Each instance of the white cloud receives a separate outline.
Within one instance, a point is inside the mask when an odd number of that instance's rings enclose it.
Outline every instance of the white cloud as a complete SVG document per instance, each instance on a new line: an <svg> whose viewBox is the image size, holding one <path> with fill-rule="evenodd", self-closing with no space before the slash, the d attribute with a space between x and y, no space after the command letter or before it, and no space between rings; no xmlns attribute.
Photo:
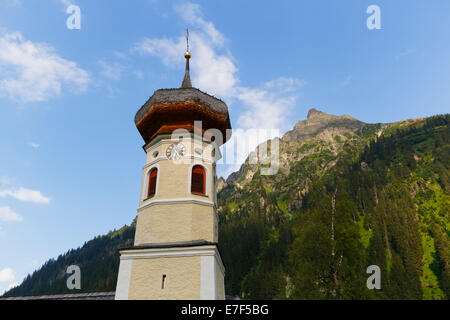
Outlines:
<svg viewBox="0 0 450 320"><path fill-rule="evenodd" d="M265 83L265 87L268 89L277 89L282 92L293 92L297 91L306 84L305 80L304 79L300 79L289 77L280 77L276 79Z"/></svg>
<svg viewBox="0 0 450 320"><path fill-rule="evenodd" d="M175 11L189 24L202 30L214 44L220 47L224 45L225 38L215 27L213 23L204 20L200 5L191 3L186 3L175 7Z"/></svg>
<svg viewBox="0 0 450 320"><path fill-rule="evenodd" d="M177 13L190 27L190 46L192 54L191 65L191 77L194 86L211 94L226 99L229 105L238 105L242 108L237 125L234 129L234 135L240 129L244 131L251 129L278 129L282 131L288 129L290 112L296 105L299 89L305 84L305 80L289 77L281 77L267 82L258 87L250 87L241 85L238 75L238 68L232 55L226 47L227 40L223 34L215 28L214 24L204 19L200 6L192 3L174 7ZM186 40L184 36L176 38L148 38L135 45L132 51L155 56L161 59L164 64L170 67L180 67L184 62L183 52L186 48ZM248 154L247 150L245 154L238 154L235 159L245 159ZM233 166L234 170L238 169L242 161ZM260 140L255 142L255 146L264 141ZM266 139L274 137L270 136Z"/></svg>
<svg viewBox="0 0 450 320"><path fill-rule="evenodd" d="M13 269L10 268L0 269L0 282L13 282L15 279L15 277Z"/></svg>
<svg viewBox="0 0 450 320"><path fill-rule="evenodd" d="M4 269L0 269L0 295L2 295L7 291L18 285L19 284L15 282L15 274L12 268L5 268Z"/></svg>
<svg viewBox="0 0 450 320"><path fill-rule="evenodd" d="M157 39L159 38L151 39L147 38L143 40L137 44L132 48L132 52L137 52L143 54L147 54L156 56L162 59L163 63L167 66L174 67L174 64L182 62L184 59L180 52L183 53L186 48L185 39L186 38L180 37L175 40L165 38Z"/></svg>
<svg viewBox="0 0 450 320"><path fill-rule="evenodd" d="M236 74L238 69L233 61L231 54L223 55L218 55L211 41L205 35L193 33L192 38L192 47L195 48L195 55L199 55L197 59L192 59L192 65L193 83L198 87L213 95L218 95L230 99L235 98L237 87L239 80Z"/></svg>
<svg viewBox="0 0 450 320"><path fill-rule="evenodd" d="M30 145L31 146L36 149L38 149L40 146L40 144L31 142Z"/></svg>
<svg viewBox="0 0 450 320"><path fill-rule="evenodd" d="M5 196L10 196L17 199L18 200L26 202L30 202L40 204L46 204L50 203L51 199L51 198L46 197L39 191L32 190L24 188L21 188L17 189L12 189L0 190L0 198L7 197Z"/></svg>
<svg viewBox="0 0 450 320"><path fill-rule="evenodd" d="M225 54L221 55L217 53L217 49L222 49L226 42L225 38L215 27L212 23L204 20L201 13L200 8L197 4L189 3L175 7L176 12L189 24L196 28L190 31L190 47L195 58L191 59L191 75L194 85L213 95L218 95L225 98L235 98L236 87L239 81L236 74L238 70L234 62L232 55L225 49ZM163 38L144 39L132 49L142 54L147 54L159 57L166 66L173 67L182 65L184 61L183 53L186 49L186 41L185 36L181 36L175 39Z"/></svg>
<svg viewBox="0 0 450 320"><path fill-rule="evenodd" d="M1 176L0 179L0 186L5 186L10 184L11 182L11 181L8 177L4 176Z"/></svg>
<svg viewBox="0 0 450 320"><path fill-rule="evenodd" d="M19 285L19 283L17 282L11 282L7 288L5 292L8 291L13 288Z"/></svg>
<svg viewBox="0 0 450 320"><path fill-rule="evenodd" d="M71 4L72 6L72 1L68 0L57 0L66 7L70 6Z"/></svg>
<svg viewBox="0 0 450 320"><path fill-rule="evenodd" d="M296 96L284 96L278 93L256 88L240 88L237 98L246 106L245 110L240 116L238 120L239 125L245 128L255 128L274 129L284 127L286 122L286 115L289 114L289 108L295 105L296 101Z"/></svg>
<svg viewBox="0 0 450 320"><path fill-rule="evenodd" d="M34 268L38 267L39 265L39 260L35 259L31 260L31 261L27 263L27 267Z"/></svg>
<svg viewBox="0 0 450 320"><path fill-rule="evenodd" d="M396 55L396 59L399 59L413 54L417 51L414 49L408 49L408 50L401 52Z"/></svg>
<svg viewBox="0 0 450 320"><path fill-rule="evenodd" d="M19 0L0 0L0 5L8 7L20 7L21 5L21 1Z"/></svg>
<svg viewBox="0 0 450 320"><path fill-rule="evenodd" d="M99 63L98 63L102 70L101 70L100 74L105 77L108 78L115 80L120 80L122 76L122 72L124 71L125 67L121 64L117 62L109 63L105 62L104 60L100 60Z"/></svg>
<svg viewBox="0 0 450 320"><path fill-rule="evenodd" d="M138 70L134 70L132 73L135 77L136 75L136 78L140 80L144 79L144 73L142 71Z"/></svg>
<svg viewBox="0 0 450 320"><path fill-rule="evenodd" d="M45 101L60 94L63 86L68 88L74 92L82 92L86 90L90 81L90 76L86 71L78 67L76 63L62 58L55 53L52 47L44 43L34 43L24 38L20 32L0 35L0 94L6 94L12 99L24 102L28 102Z"/></svg>
<svg viewBox="0 0 450 320"><path fill-rule="evenodd" d="M352 81L353 77L352 75L347 75L343 80L343 81L338 84L336 88L334 88L335 91L346 87L349 86Z"/></svg>
<svg viewBox="0 0 450 320"><path fill-rule="evenodd" d="M5 206L6 207L0 207L0 220L7 222L18 222L23 221L23 219L21 215L15 212L11 209L9 207Z"/></svg>

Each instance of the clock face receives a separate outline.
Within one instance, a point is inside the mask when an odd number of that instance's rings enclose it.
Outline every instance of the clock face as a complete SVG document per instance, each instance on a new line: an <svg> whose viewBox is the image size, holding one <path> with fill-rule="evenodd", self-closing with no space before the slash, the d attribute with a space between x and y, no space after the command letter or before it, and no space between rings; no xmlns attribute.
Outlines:
<svg viewBox="0 0 450 320"><path fill-rule="evenodd" d="M178 160L182 158L185 154L186 152L186 148L183 144L179 143L175 144L173 144L168 147L166 151L166 156L167 154L168 159L173 160Z"/></svg>

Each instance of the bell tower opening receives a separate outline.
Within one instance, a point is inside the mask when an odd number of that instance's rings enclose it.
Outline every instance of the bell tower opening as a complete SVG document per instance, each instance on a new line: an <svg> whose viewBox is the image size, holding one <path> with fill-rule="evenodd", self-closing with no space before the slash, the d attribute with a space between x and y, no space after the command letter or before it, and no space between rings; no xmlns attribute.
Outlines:
<svg viewBox="0 0 450 320"><path fill-rule="evenodd" d="M157 178L158 174L158 170L157 168L153 168L150 172L149 174L148 189L147 194L147 198L151 198L155 196L156 192Z"/></svg>
<svg viewBox="0 0 450 320"><path fill-rule="evenodd" d="M204 195L206 194L205 186L206 182L206 175L204 167L200 165L196 165L192 168L191 179L191 191L193 194Z"/></svg>

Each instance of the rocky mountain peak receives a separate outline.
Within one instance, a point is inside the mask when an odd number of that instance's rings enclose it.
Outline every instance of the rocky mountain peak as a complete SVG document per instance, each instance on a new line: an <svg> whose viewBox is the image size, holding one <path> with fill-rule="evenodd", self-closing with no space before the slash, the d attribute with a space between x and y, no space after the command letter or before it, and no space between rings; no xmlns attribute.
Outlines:
<svg viewBox="0 0 450 320"><path fill-rule="evenodd" d="M312 122L320 121L324 122L328 122L332 120L344 119L355 120L357 120L356 119L348 115L339 116L328 114L319 110L313 108L308 111L307 120L307 121Z"/></svg>
<svg viewBox="0 0 450 320"><path fill-rule="evenodd" d="M333 131L335 135L339 131L355 131L365 124L348 115L337 116L326 113L313 108L308 111L307 120L302 120L298 121L293 130L289 131L284 135L283 140L287 141L311 139L327 129Z"/></svg>
<svg viewBox="0 0 450 320"><path fill-rule="evenodd" d="M298 121L293 129L285 133L280 141L280 160L279 164L280 170L288 171L291 162L298 161L299 156L297 152L299 144L311 142L313 141L328 144L328 148L333 152L338 152L347 138L366 124L350 116L346 115L338 116L325 113L314 108L308 110L307 119ZM246 182L250 181L254 173L258 170L258 166L254 166L249 170L248 160L241 166L239 170L229 175L225 183L233 183L245 178ZM222 189L226 184L221 184L219 188ZM300 155L303 157L307 153Z"/></svg>
<svg viewBox="0 0 450 320"><path fill-rule="evenodd" d="M315 118L320 118L322 116L326 116L327 114L314 108L313 108L309 110L307 116L307 120L309 120Z"/></svg>

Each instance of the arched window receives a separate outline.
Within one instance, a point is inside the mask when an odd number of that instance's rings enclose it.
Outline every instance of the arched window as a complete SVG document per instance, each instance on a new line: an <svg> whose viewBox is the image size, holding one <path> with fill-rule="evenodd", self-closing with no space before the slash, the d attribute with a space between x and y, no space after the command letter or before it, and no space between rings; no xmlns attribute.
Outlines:
<svg viewBox="0 0 450 320"><path fill-rule="evenodd" d="M205 168L199 165L195 165L192 169L191 182L191 192L195 194L205 195L206 193L205 189L206 179Z"/></svg>
<svg viewBox="0 0 450 320"><path fill-rule="evenodd" d="M156 168L152 168L149 175L148 189L147 198L150 198L154 196L156 192L156 188L157 180L158 169Z"/></svg>

